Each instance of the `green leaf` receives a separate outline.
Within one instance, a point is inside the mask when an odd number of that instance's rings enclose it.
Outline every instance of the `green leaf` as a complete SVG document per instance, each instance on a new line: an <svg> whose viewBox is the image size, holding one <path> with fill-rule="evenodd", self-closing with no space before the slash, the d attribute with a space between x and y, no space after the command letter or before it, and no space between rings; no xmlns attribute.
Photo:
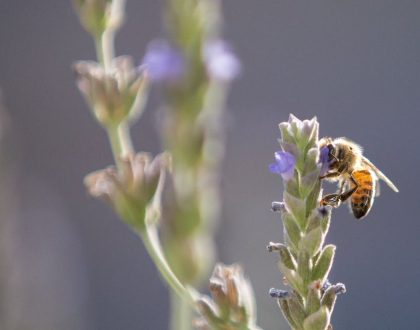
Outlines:
<svg viewBox="0 0 420 330"><path fill-rule="evenodd" d="M292 317L290 310L289 303L289 299L279 299L278 302L280 308L284 316L288 322L292 329L302 329L302 327L297 324Z"/></svg>
<svg viewBox="0 0 420 330"><path fill-rule="evenodd" d="M308 285L311 279L312 267L312 262L311 258L307 252L303 251L299 251L297 264L299 274L302 279L305 290L306 291L308 287Z"/></svg>
<svg viewBox="0 0 420 330"><path fill-rule="evenodd" d="M286 267L290 269L291 270L296 270L296 262L294 258L287 247L283 245L280 245L278 248L280 256L281 261L284 265Z"/></svg>
<svg viewBox="0 0 420 330"><path fill-rule="evenodd" d="M302 238L299 244L299 249L300 249L307 252L311 257L315 256L321 248L322 245L324 240L324 235L321 228L319 227L318 227L305 234Z"/></svg>
<svg viewBox="0 0 420 330"><path fill-rule="evenodd" d="M287 283L296 291L302 296L306 295L303 284L302 280L296 271L292 270L288 268L281 262L279 262L278 265L280 270L284 276L286 280Z"/></svg>
<svg viewBox="0 0 420 330"><path fill-rule="evenodd" d="M284 234L288 236L291 246L295 251L297 249L301 237L300 230L298 226L293 219L292 215L288 213L284 213L282 218L284 227ZM285 241L287 242L287 240L285 236Z"/></svg>
<svg viewBox="0 0 420 330"><path fill-rule="evenodd" d="M320 255L314 267L313 272L312 279L313 281L320 280L322 284L323 283L324 283L332 266L336 247L333 245L328 245L326 246L325 246Z"/></svg>
<svg viewBox="0 0 420 330"><path fill-rule="evenodd" d="M330 314L328 310L325 306L322 306L318 311L308 316L304 321L303 326L304 330L326 330L330 322Z"/></svg>
<svg viewBox="0 0 420 330"><path fill-rule="evenodd" d="M297 298L298 297L293 297L289 299L288 300L288 304L291 316L294 321L302 328L302 326L306 317L306 313L305 312L304 307Z"/></svg>
<svg viewBox="0 0 420 330"><path fill-rule="evenodd" d="M284 193L284 201L287 209L293 216L296 222L303 231L306 225L306 207L305 202L301 199L295 197L286 191Z"/></svg>
<svg viewBox="0 0 420 330"><path fill-rule="evenodd" d="M321 306L321 297L320 290L313 286L309 290L307 298L307 306L306 308L309 315L317 311Z"/></svg>

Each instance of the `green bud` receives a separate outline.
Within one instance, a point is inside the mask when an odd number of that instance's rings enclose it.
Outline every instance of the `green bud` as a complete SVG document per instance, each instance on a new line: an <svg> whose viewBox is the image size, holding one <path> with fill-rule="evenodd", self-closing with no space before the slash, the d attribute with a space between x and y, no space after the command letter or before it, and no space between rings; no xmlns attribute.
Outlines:
<svg viewBox="0 0 420 330"><path fill-rule="evenodd" d="M328 308L329 312L332 313L335 303L337 295L335 291L336 290L334 286L332 285L326 290L322 297L321 304L327 308Z"/></svg>
<svg viewBox="0 0 420 330"><path fill-rule="evenodd" d="M325 306L322 306L318 311L310 315L304 320L303 325L304 330L326 330L329 324L330 318L330 314L328 310Z"/></svg>
<svg viewBox="0 0 420 330"><path fill-rule="evenodd" d="M303 282L304 288L307 289L308 283L309 285L312 269L312 261L310 256L307 252L303 251L300 251L298 255L298 259L297 264L298 268L298 272Z"/></svg>

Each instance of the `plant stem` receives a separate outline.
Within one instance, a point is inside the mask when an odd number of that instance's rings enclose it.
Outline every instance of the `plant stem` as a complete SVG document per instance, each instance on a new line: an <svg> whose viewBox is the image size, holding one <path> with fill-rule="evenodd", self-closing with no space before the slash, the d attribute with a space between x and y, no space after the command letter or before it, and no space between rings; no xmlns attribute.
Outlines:
<svg viewBox="0 0 420 330"><path fill-rule="evenodd" d="M171 313L170 322L170 330L190 330L192 327L192 312L190 304L184 299L178 295L171 291L170 298L170 315Z"/></svg>
<svg viewBox="0 0 420 330"><path fill-rule="evenodd" d="M120 157L128 154L133 152L132 142L130 137L129 128L126 122L122 122L121 124L117 125L112 125L107 127L107 132L110 143L114 157L117 167L119 167L120 161Z"/></svg>
<svg viewBox="0 0 420 330"><path fill-rule="evenodd" d="M101 63L105 69L108 69L112 60L114 57L114 32L112 31L106 31L100 36L95 38L95 44L96 52L99 63Z"/></svg>

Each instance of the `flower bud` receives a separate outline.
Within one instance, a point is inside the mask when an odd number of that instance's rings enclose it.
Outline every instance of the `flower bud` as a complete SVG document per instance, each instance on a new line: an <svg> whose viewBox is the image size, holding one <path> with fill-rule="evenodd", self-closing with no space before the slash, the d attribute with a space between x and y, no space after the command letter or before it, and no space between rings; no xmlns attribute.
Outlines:
<svg viewBox="0 0 420 330"><path fill-rule="evenodd" d="M130 119L134 120L141 114L147 93L148 79L145 71L134 66L131 58L127 56L122 56L114 59L111 63L110 69L106 71L102 66L95 62L89 61L79 61L73 66L77 75L77 83L78 87L82 93L97 119L103 126L108 127L114 125L118 125L124 120Z"/></svg>
<svg viewBox="0 0 420 330"><path fill-rule="evenodd" d="M84 182L90 194L96 198L102 199L109 203L121 217L126 222L136 228L144 229L144 215L146 207L158 191L159 181L163 179L163 174L168 165L168 158L166 154L159 155L152 160L150 156L146 153L140 153L136 155L131 154L121 160L121 170L119 171L112 167L94 172L89 174L85 177Z"/></svg>
<svg viewBox="0 0 420 330"><path fill-rule="evenodd" d="M107 30L115 30L120 27L124 19L124 6L125 0L74 0L73 3L81 23L86 30L95 37L99 37Z"/></svg>

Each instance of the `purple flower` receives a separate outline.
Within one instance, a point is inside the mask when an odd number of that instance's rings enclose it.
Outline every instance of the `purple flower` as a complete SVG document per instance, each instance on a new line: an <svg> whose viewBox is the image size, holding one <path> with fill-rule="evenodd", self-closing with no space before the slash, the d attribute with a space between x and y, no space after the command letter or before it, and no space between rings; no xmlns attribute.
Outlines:
<svg viewBox="0 0 420 330"><path fill-rule="evenodd" d="M145 67L152 81L157 82L174 82L183 76L185 69L185 62L181 52L173 47L165 40L158 40L151 42L147 48L146 53L143 59L142 63Z"/></svg>
<svg viewBox="0 0 420 330"><path fill-rule="evenodd" d="M275 160L276 162L269 165L269 170L273 173L278 174L282 176L284 180L288 181L289 180L293 177L296 160L294 156L291 153L282 151L278 151L276 152L275 153Z"/></svg>
<svg viewBox="0 0 420 330"><path fill-rule="evenodd" d="M326 146L325 146L320 149L320 160L321 166L320 175L322 176L326 174L328 172L330 164L329 155L329 148Z"/></svg>
<svg viewBox="0 0 420 330"><path fill-rule="evenodd" d="M204 58L207 67L208 73L212 78L223 81L230 81L236 78L239 74L241 70L241 66L240 62L234 53L231 46L223 40L214 40L207 44L204 50Z"/></svg>

